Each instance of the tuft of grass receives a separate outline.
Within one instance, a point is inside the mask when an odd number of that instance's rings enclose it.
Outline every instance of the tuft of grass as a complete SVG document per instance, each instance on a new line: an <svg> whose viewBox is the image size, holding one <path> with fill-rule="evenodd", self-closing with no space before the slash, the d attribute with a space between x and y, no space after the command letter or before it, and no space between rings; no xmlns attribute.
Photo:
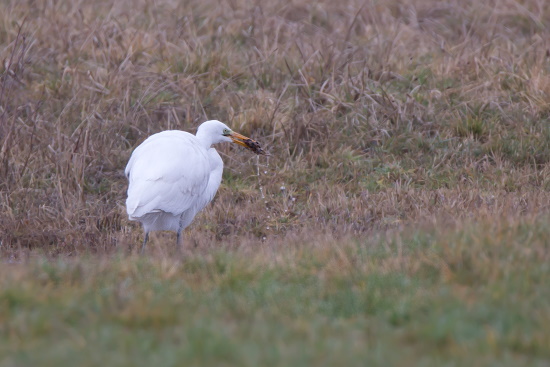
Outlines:
<svg viewBox="0 0 550 367"><path fill-rule="evenodd" d="M481 118L477 117L467 117L466 119L458 123L456 127L456 132L459 137L471 137L477 140L481 140L485 135L487 129L484 122Z"/></svg>

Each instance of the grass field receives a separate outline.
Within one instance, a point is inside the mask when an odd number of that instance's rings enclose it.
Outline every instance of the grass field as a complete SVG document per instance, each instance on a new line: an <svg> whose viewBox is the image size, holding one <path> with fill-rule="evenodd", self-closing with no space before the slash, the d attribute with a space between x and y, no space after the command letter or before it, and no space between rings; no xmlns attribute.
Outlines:
<svg viewBox="0 0 550 367"><path fill-rule="evenodd" d="M85 1L67 0L38 2L7 0L0 2L0 332L0 366L132 366L227 365L250 366L372 365L467 366L545 366L550 364L550 150L550 6L543 0L445 1L425 0L271 1ZM229 144L217 146L225 162L224 179L215 199L185 232L183 254L175 251L175 233L155 233L144 256L136 254L143 235L138 224L126 220L124 167L133 149L150 134L167 129L193 131L206 119L217 119L261 142L272 156L260 158Z"/></svg>

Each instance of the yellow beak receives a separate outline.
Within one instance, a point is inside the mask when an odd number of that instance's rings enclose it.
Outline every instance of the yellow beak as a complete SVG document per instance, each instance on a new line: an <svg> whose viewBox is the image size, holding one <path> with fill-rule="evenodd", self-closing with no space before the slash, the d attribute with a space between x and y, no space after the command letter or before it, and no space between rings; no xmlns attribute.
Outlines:
<svg viewBox="0 0 550 367"><path fill-rule="evenodd" d="M250 149L248 145L244 142L251 140L253 140L245 136L235 132L231 132L228 136L232 139L233 142L242 146L248 149Z"/></svg>
<svg viewBox="0 0 550 367"><path fill-rule="evenodd" d="M245 136L235 132L231 132L231 133L227 135L231 138L233 142L246 148L252 151L256 154L261 155L270 155L263 150L258 142Z"/></svg>

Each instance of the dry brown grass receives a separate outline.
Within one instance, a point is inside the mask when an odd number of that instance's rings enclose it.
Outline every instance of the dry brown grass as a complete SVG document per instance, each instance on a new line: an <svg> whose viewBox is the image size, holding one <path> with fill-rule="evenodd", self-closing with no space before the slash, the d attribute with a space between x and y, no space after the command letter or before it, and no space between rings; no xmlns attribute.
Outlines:
<svg viewBox="0 0 550 367"><path fill-rule="evenodd" d="M197 218L186 234L190 246L206 247L264 242L273 245L323 232L334 238L357 237L420 224L447 225L469 218L517 218L547 212L550 201L550 79L548 73L550 9L543 0L472 1L321 1L313 4L303 1L276 2L228 1L63 1L5 1L0 4L0 235L3 256L38 248L50 254L75 254L93 250L111 252L140 242L141 230L126 219L124 207L126 182L122 171L133 148L150 134L167 129L193 130L205 119L218 119L265 144L273 157L258 159L233 147L220 146L227 167L216 201ZM159 235L156 241L172 246L173 238Z"/></svg>
<svg viewBox="0 0 550 367"><path fill-rule="evenodd" d="M29 365L175 365L177 360L192 365L282 366L369 365L483 366L549 365L549 284L550 126L550 8L544 0L443 1L429 0L266 1L84 0L0 1L0 258L0 366ZM194 130L205 119L218 119L261 142L273 156L259 158L230 145L218 146L227 167L217 197L186 231L184 256L176 256L173 233L156 233L145 257L129 251L142 241L140 226L127 220L124 205L127 184L122 171L133 149L150 134L167 129Z"/></svg>

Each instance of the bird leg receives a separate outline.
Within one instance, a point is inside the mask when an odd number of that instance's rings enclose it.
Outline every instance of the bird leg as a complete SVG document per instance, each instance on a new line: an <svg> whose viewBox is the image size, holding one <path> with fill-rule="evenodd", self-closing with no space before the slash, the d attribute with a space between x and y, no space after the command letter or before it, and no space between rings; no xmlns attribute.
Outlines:
<svg viewBox="0 0 550 367"><path fill-rule="evenodd" d="M183 251L182 250L182 243L181 229L177 231L177 237L176 246L179 252Z"/></svg>
<svg viewBox="0 0 550 367"><path fill-rule="evenodd" d="M144 239L140 252L140 254L143 254L144 252L145 247L147 242L149 238L149 234L150 233L146 232L144 238Z"/></svg>

